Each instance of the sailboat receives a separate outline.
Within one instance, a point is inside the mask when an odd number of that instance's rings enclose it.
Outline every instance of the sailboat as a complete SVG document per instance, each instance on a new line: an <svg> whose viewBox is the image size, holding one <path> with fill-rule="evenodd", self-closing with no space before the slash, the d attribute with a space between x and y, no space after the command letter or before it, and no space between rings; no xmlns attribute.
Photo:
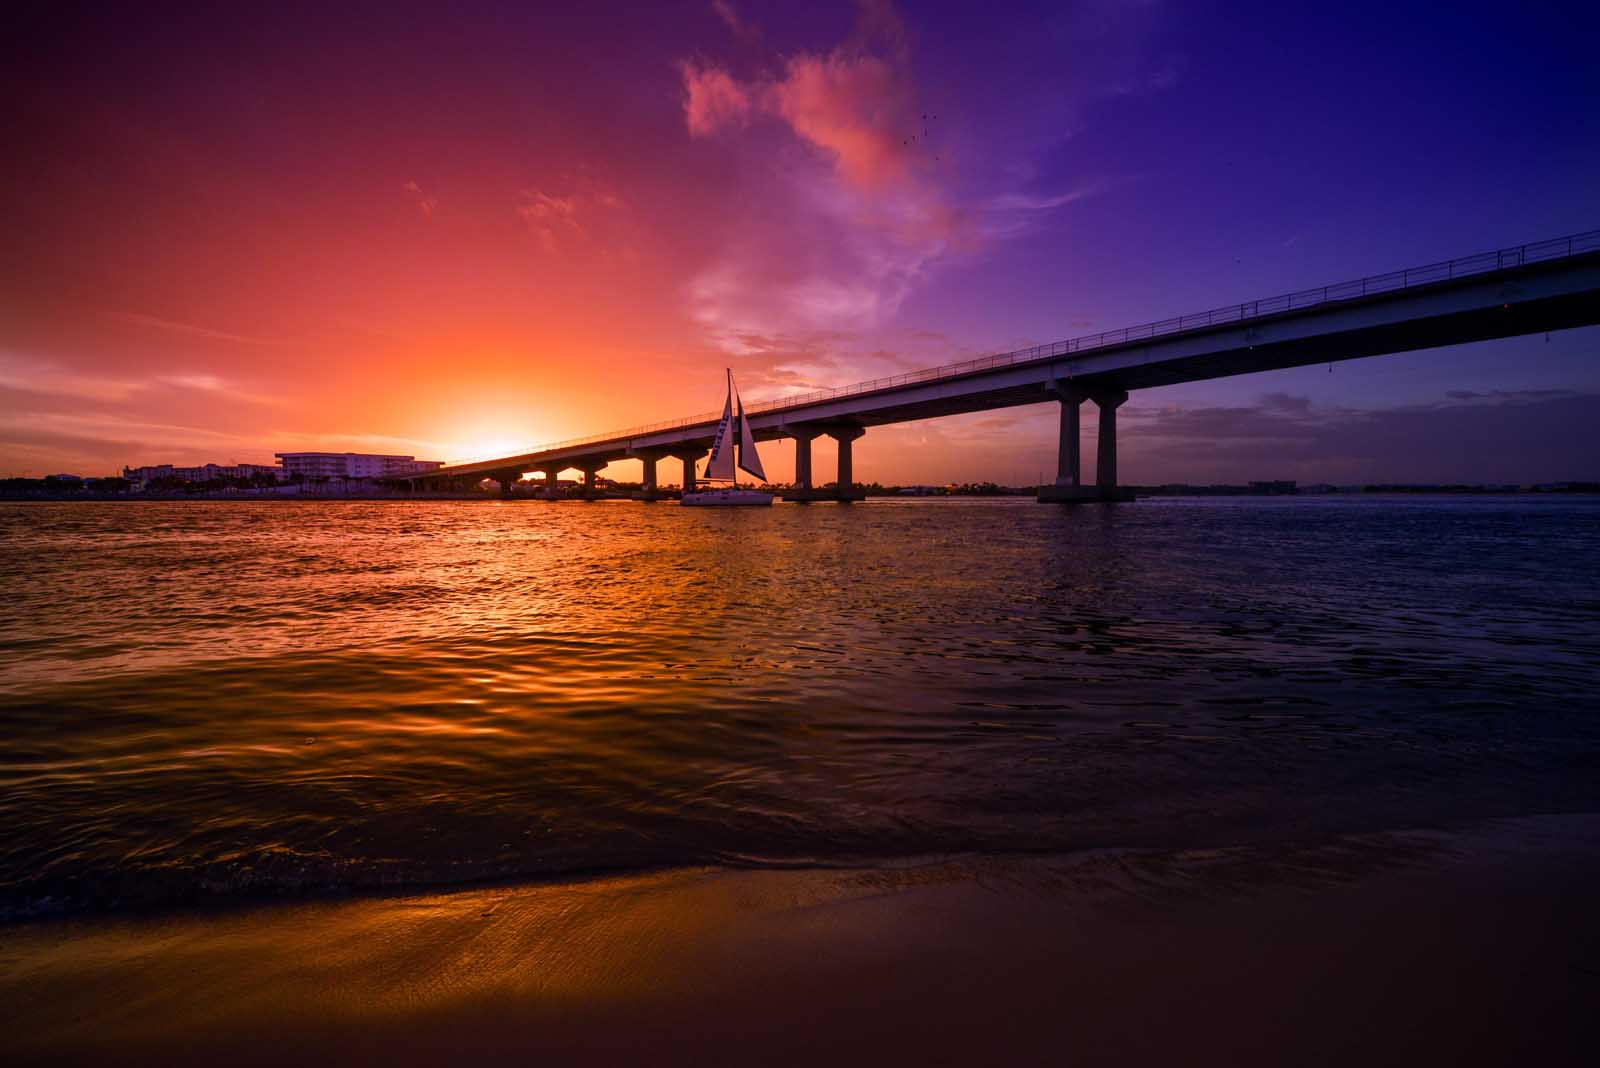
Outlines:
<svg viewBox="0 0 1600 1068"><path fill-rule="evenodd" d="M751 489L742 489L738 486L737 473L740 468L754 477L765 480L765 475L748 422L729 368L727 374L727 393L723 413L717 429L704 477L707 482L727 481L731 485L683 493L681 504L691 506L764 506L773 504L773 495Z"/></svg>

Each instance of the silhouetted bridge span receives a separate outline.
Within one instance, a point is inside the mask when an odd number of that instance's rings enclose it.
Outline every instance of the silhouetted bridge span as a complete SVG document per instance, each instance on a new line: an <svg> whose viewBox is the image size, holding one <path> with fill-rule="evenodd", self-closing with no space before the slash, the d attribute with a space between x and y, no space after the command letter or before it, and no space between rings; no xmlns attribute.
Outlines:
<svg viewBox="0 0 1600 1068"><path fill-rule="evenodd" d="M789 437L797 442L794 499L851 498L853 442L871 426L1022 405L1057 401L1061 414L1057 482L1040 490L1041 501L1116 500L1116 410L1135 389L1583 326L1600 323L1600 230L1469 256L911 373L746 406L746 416L757 441ZM515 482L528 473L542 473L553 490L559 472L580 469L592 494L597 472L613 461L632 458L643 461L645 496L656 495L658 461L670 457L682 460L684 488L693 488L697 462L707 454L720 412L705 414L550 444L519 454L456 464L408 480L415 484L446 485L469 478ZM1096 482L1084 486L1080 476L1080 406L1092 400L1100 411ZM823 492L812 483L811 442L824 434L839 442L836 488Z"/></svg>

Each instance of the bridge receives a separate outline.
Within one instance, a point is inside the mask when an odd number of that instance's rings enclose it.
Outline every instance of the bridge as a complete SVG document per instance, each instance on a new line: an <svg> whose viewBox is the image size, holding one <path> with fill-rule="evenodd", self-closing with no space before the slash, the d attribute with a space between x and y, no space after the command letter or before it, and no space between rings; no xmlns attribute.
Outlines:
<svg viewBox="0 0 1600 1068"><path fill-rule="evenodd" d="M1506 248L958 363L745 406L755 440L794 439L796 478L788 500L854 499L853 445L872 426L1052 401L1061 408L1056 482L1040 488L1039 500L1066 502L1127 499L1117 482L1117 410L1136 389L1600 324L1600 230ZM597 473L612 462L630 458L642 461L644 498L658 497L658 463L670 457L682 462L684 490L695 487L697 465L707 454L720 414L715 412L543 445L527 452L451 465L407 479L413 486L440 487L491 478L508 488L529 473L542 474L551 492L561 471L583 471L587 496L595 495ZM1082 480L1080 410L1086 400L1099 409L1097 461L1093 484ZM814 484L811 443L825 434L838 442L836 485L825 490Z"/></svg>

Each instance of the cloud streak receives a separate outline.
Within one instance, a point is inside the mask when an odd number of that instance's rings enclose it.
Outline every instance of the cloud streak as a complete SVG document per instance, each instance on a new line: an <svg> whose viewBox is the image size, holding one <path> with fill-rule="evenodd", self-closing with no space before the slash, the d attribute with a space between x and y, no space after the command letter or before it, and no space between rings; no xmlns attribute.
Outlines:
<svg viewBox="0 0 1600 1068"><path fill-rule="evenodd" d="M146 329L211 340L222 340L251 346L273 346L286 344L285 340L259 337L230 332L190 323L165 319L140 313L108 312L108 317L116 321Z"/></svg>
<svg viewBox="0 0 1600 1068"><path fill-rule="evenodd" d="M759 39L761 35L760 27L752 21L744 17L731 0L712 0L711 7L713 11L737 38L747 41L754 41Z"/></svg>

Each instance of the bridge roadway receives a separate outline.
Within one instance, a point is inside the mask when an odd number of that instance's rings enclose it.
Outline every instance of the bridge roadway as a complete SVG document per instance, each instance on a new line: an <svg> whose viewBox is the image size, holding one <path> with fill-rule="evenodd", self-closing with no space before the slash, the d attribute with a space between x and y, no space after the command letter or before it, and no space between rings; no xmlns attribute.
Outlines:
<svg viewBox="0 0 1600 1068"><path fill-rule="evenodd" d="M961 363L748 406L745 415L758 442L788 437L796 441L796 480L786 499L850 499L853 495L853 443L871 426L1052 401L1061 407L1056 484L1040 488L1041 501L1125 500L1117 487L1116 410L1136 389L1577 327L1600 323L1600 230L1583 234L1524 245ZM563 470L582 470L592 495L597 472L611 462L631 458L643 461L645 498L657 496L657 462L671 456L683 463L683 487L694 488L697 462L706 457L720 412L547 445L526 453L457 464L406 479L414 485L439 486L492 477L504 485L541 472L551 490ZM1092 486L1081 481L1079 411L1087 399L1100 409L1096 474ZM812 482L811 442L823 434L838 440L836 487L823 491Z"/></svg>

